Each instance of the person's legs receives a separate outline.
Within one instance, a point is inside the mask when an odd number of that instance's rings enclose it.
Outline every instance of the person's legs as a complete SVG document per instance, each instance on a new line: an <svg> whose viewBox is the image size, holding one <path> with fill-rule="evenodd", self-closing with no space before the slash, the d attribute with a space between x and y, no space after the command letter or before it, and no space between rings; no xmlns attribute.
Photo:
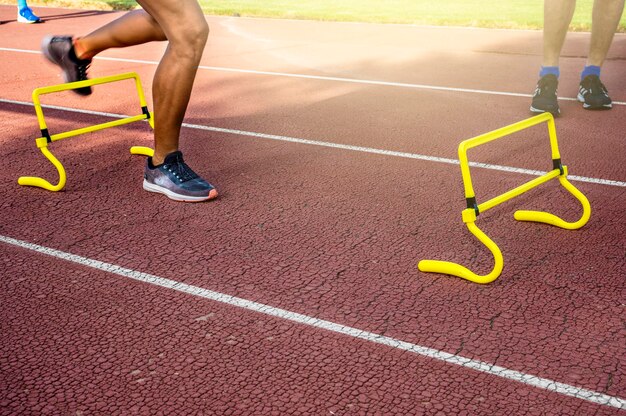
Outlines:
<svg viewBox="0 0 626 416"><path fill-rule="evenodd" d="M17 21L20 23L38 23L42 20L37 16L32 11L25 0L17 0Z"/></svg>
<svg viewBox="0 0 626 416"><path fill-rule="evenodd" d="M99 52L111 48L124 47L152 41L168 40L169 44L154 75L153 92L155 119L155 152L152 160L154 164L162 163L166 155L178 149L180 129L189 100L197 69L208 37L209 29L203 14L196 0L143 0L139 2L144 9L129 13L84 37L75 40L76 55L80 59L90 59Z"/></svg>
<svg viewBox="0 0 626 416"><path fill-rule="evenodd" d="M592 30L590 48L587 63L588 66L596 66L601 67L606 57L624 9L625 0L594 0L592 19Z"/></svg>
<svg viewBox="0 0 626 416"><path fill-rule="evenodd" d="M114 48L119 48L141 44L153 41L165 41L167 38L160 26L154 18L144 10L136 10L126 13L121 17L99 28L85 36L74 39L74 47L76 52L76 56L80 59L91 59L97 54L107 49Z"/></svg>
<svg viewBox="0 0 626 416"><path fill-rule="evenodd" d="M196 0L138 0L140 4L158 23L169 43L156 71L153 82L155 151L153 157L148 158L144 179L143 188L148 191L161 193L175 200L191 202L213 199L218 195L214 187L200 177L187 166L178 150L180 130L189 101L198 66L209 34L209 28L201 9Z"/></svg>
<svg viewBox="0 0 626 416"><path fill-rule="evenodd" d="M196 0L140 0L140 4L158 23L169 42L167 49L158 66L153 81L153 94L155 118L155 152L152 160L155 165L161 163L166 155L178 149L180 130L190 97L197 70L209 33L209 28L201 9Z"/></svg>
<svg viewBox="0 0 626 416"><path fill-rule="evenodd" d="M560 74L559 65L559 61L560 55L565 39L575 8L576 0L544 0L544 7L543 52L543 59L538 81L529 111L536 113L549 112L556 116L560 114L557 95L558 79Z"/></svg>
<svg viewBox="0 0 626 416"><path fill-rule="evenodd" d="M581 73L581 79L578 96L578 100L583 103L583 108L593 110L608 109L612 108L612 101L605 86L600 80L601 68L607 55L624 8L624 0L601 0L594 2L592 18L592 32L589 53L586 65Z"/></svg>
<svg viewBox="0 0 626 416"><path fill-rule="evenodd" d="M208 25L196 0L145 0L139 2L144 9L131 12L83 37L74 39L74 47L76 58L86 60L107 49L136 45L152 41L169 40L169 45L157 68L153 83L153 91L155 122L155 153L153 157L153 164L161 164L166 155L177 150L181 125L186 111L197 69L208 35Z"/></svg>
<svg viewBox="0 0 626 416"><path fill-rule="evenodd" d="M86 79L86 67L96 54L110 48L122 47L140 44L151 41L168 40L169 44L158 66L153 80L154 126L155 147L154 156L148 159L143 189L164 194L173 199L184 201L198 201L215 198L218 194L215 189L191 170L184 162L178 149L180 130L190 97L193 84L209 31L207 22L196 0L141 0L140 4L144 10L131 12L83 37L74 39L67 37L54 37L45 39L42 48L49 59L63 68L67 81Z"/></svg>
<svg viewBox="0 0 626 416"><path fill-rule="evenodd" d="M543 41L543 60L542 65L545 67L558 67L560 54L563 46L570 22L571 22L575 8L576 0L544 0L544 18Z"/></svg>
<svg viewBox="0 0 626 416"><path fill-rule="evenodd" d="M70 82L87 80L87 70L93 57L98 53L110 48L122 47L140 44L152 41L166 40L165 35L156 21L146 12L142 10L128 12L119 18L83 37L79 38L68 36L46 36L42 42L42 51L49 60L62 68L65 81ZM91 95L91 86L72 90L81 95Z"/></svg>

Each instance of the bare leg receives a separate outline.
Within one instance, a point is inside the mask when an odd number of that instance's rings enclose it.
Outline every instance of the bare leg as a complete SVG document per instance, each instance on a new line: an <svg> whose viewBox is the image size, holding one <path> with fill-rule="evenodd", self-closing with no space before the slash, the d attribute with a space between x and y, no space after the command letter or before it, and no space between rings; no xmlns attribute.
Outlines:
<svg viewBox="0 0 626 416"><path fill-rule="evenodd" d="M162 163L166 155L178 149L180 131L182 122L186 111L198 66L208 37L209 31L208 25L200 7L196 0L139 0L140 5L158 22L169 42L167 49L156 71L153 82L153 93L155 117L155 152L153 158L154 165Z"/></svg>
<svg viewBox="0 0 626 416"><path fill-rule="evenodd" d="M154 155L147 160L144 172L143 188L147 191L161 193L174 200L188 202L206 201L218 196L216 189L192 170L184 161L182 155L178 152L180 131L197 71L209 33L208 25L197 0L138 0L144 10L131 12L80 39L67 36L47 36L42 41L42 51L47 59L60 67L67 82L86 80L86 71L92 57L107 49L136 45L151 41L168 40L168 45L155 73L153 82L154 122ZM81 95L91 95L91 87L74 89Z"/></svg>
<svg viewBox="0 0 626 416"><path fill-rule="evenodd" d="M104 50L111 48L130 46L152 41L169 40L169 45L157 68L153 82L153 94L155 118L155 152L152 160L155 165L162 163L166 155L177 150L181 126L188 104L197 69L208 37L209 29L201 9L196 0L139 0L144 10L129 13L82 38L77 39L75 43L76 54L80 58L87 59Z"/></svg>
<svg viewBox="0 0 626 416"><path fill-rule="evenodd" d="M543 53L543 66L558 66L561 51L575 8L576 0L544 0L544 20L543 43L544 48Z"/></svg>
<svg viewBox="0 0 626 416"><path fill-rule="evenodd" d="M611 44L624 8L625 0L595 0L593 8L592 25L592 31L589 55L587 61L587 65L602 66Z"/></svg>
<svg viewBox="0 0 626 416"><path fill-rule="evenodd" d="M138 10L130 12L102 27L96 30L84 37L75 39L74 44L76 54L79 59L90 59L97 54L109 48L118 48L141 44L152 41L165 41L167 39L163 31L157 22L148 13L143 10Z"/></svg>

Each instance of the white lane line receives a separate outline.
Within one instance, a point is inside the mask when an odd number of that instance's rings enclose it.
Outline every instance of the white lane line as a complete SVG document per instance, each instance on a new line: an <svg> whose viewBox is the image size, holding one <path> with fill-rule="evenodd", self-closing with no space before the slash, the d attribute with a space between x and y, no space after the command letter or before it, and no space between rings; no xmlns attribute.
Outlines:
<svg viewBox="0 0 626 416"><path fill-rule="evenodd" d="M262 75L328 81L392 87L415 89L481 94L528 98L532 97L532 94L508 92L439 86L372 80L338 77L323 76L254 70L200 65L198 68L204 70ZM97 56L93 59L98 60L153 65L158 65L159 61L143 60ZM21 53L40 54L40 51L9 48L0 48L0 51ZM577 101L576 97L559 97L558 99L564 101ZM626 102L617 101L613 101L613 105L626 105Z"/></svg>
<svg viewBox="0 0 626 416"><path fill-rule="evenodd" d="M272 140L325 147L395 157L414 159L447 164L460 165L459 160L411 153L343 144L276 135L194 124L183 123L183 127L192 129L216 132ZM541 176L547 172L506 166L475 162L469 162L471 167L536 176ZM572 175L568 175L568 179L574 181L621 187L626 187L626 182L606 179ZM87 110L79 110L66 107L50 105L42 105L43 108L114 118L125 118L127 115ZM32 106L32 103L5 99L0 99L0 103L28 106Z"/></svg>
<svg viewBox="0 0 626 416"><path fill-rule="evenodd" d="M0 235L1 242L95 269L127 278L244 309L316 328L410 352L449 364L472 369L490 375L526 384L534 387L602 405L626 409L626 399L620 398L513 370L503 367L468 358L359 329L278 308L241 298L126 268L20 240Z"/></svg>

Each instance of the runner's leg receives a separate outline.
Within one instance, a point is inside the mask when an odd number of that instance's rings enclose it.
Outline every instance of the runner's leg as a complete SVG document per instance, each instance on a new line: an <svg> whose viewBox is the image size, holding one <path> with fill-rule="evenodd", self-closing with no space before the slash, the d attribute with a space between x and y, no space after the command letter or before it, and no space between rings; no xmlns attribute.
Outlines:
<svg viewBox="0 0 626 416"><path fill-rule="evenodd" d="M592 20L592 31L590 47L587 64L601 67L606 57L624 9L624 0L594 0Z"/></svg>
<svg viewBox="0 0 626 416"><path fill-rule="evenodd" d="M166 155L178 149L180 129L188 104L197 69L209 34L209 28L198 2L194 0L139 0L142 6L154 19L162 30L169 43L164 55L157 68L153 82L153 94L155 118L155 151L152 162L156 165L163 161Z"/></svg>
<svg viewBox="0 0 626 416"><path fill-rule="evenodd" d="M543 61L542 65L545 67L558 67L560 54L565 40L569 25L572 19L576 4L576 0L544 0L544 18L543 41Z"/></svg>
<svg viewBox="0 0 626 416"><path fill-rule="evenodd" d="M136 10L130 12L83 37L76 38L74 42L75 51L78 58L83 59L90 59L97 54L109 48L118 48L140 44L152 41L163 41L168 40L160 26L152 16L143 10Z"/></svg>

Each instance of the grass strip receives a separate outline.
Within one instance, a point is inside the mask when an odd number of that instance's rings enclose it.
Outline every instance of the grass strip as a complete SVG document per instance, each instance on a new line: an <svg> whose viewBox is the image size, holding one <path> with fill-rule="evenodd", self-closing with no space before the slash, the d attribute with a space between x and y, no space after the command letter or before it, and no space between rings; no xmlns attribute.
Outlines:
<svg viewBox="0 0 626 416"><path fill-rule="evenodd" d="M265 0L261 2L257 0L199 0L205 13L211 15L297 19L328 21L433 25L481 27L486 28L541 29L543 24L543 0L504 0L493 2L486 2L482 0L443 0L435 1L413 0ZM98 10L129 10L137 7L136 2L128 0L33 0L28 3L33 6L41 5L48 6ZM590 31L593 0L578 0L575 13L570 26L571 31ZM626 32L626 16L623 15L618 28L618 32ZM0 0L1 4L16 4L10 0Z"/></svg>

